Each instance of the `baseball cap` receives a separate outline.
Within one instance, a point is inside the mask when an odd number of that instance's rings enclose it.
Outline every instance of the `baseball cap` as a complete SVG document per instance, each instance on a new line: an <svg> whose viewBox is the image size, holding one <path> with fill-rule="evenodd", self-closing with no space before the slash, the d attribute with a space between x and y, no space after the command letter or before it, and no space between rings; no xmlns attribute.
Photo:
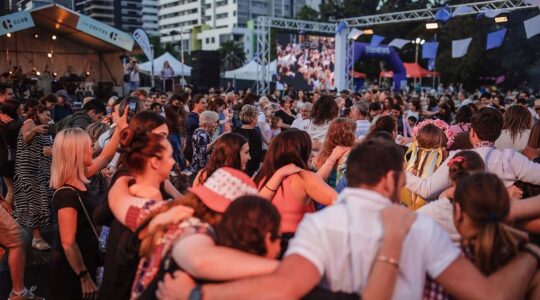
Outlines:
<svg viewBox="0 0 540 300"><path fill-rule="evenodd" d="M248 195L257 195L258 191L256 186L252 179L248 175L241 171L228 167L223 167L213 172L212 174L203 184L189 189L189 191L196 195L207 207L216 212L223 213L233 201L240 197Z"/></svg>

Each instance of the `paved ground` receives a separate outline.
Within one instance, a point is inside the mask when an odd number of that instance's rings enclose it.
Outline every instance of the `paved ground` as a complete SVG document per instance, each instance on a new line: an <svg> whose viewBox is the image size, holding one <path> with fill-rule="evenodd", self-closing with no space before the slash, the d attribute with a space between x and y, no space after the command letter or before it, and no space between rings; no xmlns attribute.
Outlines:
<svg viewBox="0 0 540 300"><path fill-rule="evenodd" d="M40 251L34 250L31 246L31 234L28 230L25 234L26 254L25 284L27 288L34 285L37 285L36 295L49 299L48 294L48 284L47 286L50 259L51 257L51 250L45 251ZM7 268L7 257L6 255L0 263L0 300L7 300L11 288L11 282L8 269ZM45 240L52 244L55 238L54 237L57 233L56 228L51 226L50 228L46 228L43 232Z"/></svg>

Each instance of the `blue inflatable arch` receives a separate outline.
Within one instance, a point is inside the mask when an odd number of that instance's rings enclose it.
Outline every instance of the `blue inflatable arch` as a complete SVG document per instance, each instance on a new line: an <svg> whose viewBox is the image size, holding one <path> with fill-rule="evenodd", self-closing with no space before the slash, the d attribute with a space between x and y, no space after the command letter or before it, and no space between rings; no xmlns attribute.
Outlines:
<svg viewBox="0 0 540 300"><path fill-rule="evenodd" d="M366 43L360 43L356 42L354 45L354 63L360 59L384 59L393 71L393 90L399 90L406 85L406 70L401 59L398 54L396 50L392 47L382 45L374 47Z"/></svg>

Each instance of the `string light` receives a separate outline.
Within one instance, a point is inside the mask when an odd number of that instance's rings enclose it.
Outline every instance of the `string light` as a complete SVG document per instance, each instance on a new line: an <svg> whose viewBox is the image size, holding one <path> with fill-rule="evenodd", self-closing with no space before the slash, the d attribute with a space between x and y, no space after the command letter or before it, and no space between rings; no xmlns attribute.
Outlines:
<svg viewBox="0 0 540 300"><path fill-rule="evenodd" d="M56 35L52 35L51 38L52 40L56 40L57 39Z"/></svg>
<svg viewBox="0 0 540 300"><path fill-rule="evenodd" d="M36 34L34 34L34 38L37 38L35 39L39 38L39 36L36 32Z"/></svg>
<svg viewBox="0 0 540 300"><path fill-rule="evenodd" d="M58 74L55 72L53 74L54 77L57 77Z"/></svg>
<svg viewBox="0 0 540 300"><path fill-rule="evenodd" d="M6 35L9 39L12 35L11 34L11 33L8 32Z"/></svg>
<svg viewBox="0 0 540 300"><path fill-rule="evenodd" d="M53 56L53 54L49 52L47 55L48 58L52 58Z"/></svg>
<svg viewBox="0 0 540 300"><path fill-rule="evenodd" d="M36 73L37 76L40 76L41 74L38 70Z"/></svg>

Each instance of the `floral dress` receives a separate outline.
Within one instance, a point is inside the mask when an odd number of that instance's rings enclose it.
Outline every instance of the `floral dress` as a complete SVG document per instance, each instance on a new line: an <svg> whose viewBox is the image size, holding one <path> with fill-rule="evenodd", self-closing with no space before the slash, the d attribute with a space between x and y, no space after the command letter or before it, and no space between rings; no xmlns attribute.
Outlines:
<svg viewBox="0 0 540 300"><path fill-rule="evenodd" d="M203 128L199 128L194 131L192 138L192 144L193 154L192 158L191 171L196 174L205 167L210 156L210 152L208 150L208 146L211 142L211 137Z"/></svg>
<svg viewBox="0 0 540 300"><path fill-rule="evenodd" d="M179 269L172 256L172 251L175 244L180 240L188 236L195 234L206 234L215 239L214 231L210 225L197 218L193 217L176 224L169 224L166 229L163 235L154 246L152 253L146 257L141 258L138 267L135 279L132 288L131 299L140 299L151 298L155 293L158 281L162 279L166 273Z"/></svg>

